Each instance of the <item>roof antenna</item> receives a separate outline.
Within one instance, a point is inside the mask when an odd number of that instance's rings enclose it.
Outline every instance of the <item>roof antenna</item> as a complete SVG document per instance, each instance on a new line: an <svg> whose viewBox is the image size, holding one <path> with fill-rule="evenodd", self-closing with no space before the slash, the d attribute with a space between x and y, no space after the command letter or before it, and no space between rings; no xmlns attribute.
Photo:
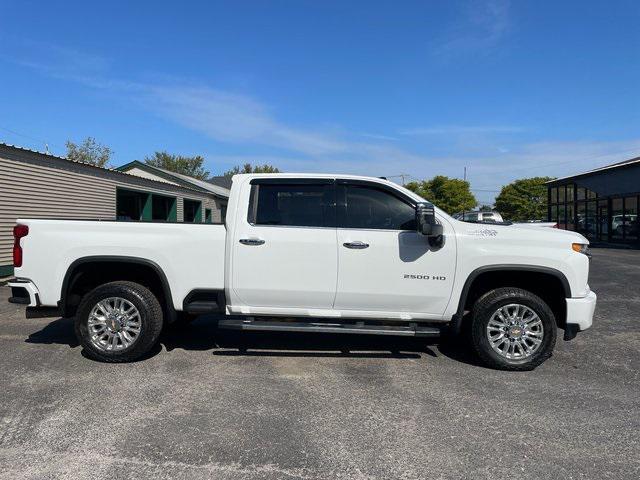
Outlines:
<svg viewBox="0 0 640 480"><path fill-rule="evenodd" d="M49 144L45 143L45 152L46 154L50 154L48 145Z"/></svg>

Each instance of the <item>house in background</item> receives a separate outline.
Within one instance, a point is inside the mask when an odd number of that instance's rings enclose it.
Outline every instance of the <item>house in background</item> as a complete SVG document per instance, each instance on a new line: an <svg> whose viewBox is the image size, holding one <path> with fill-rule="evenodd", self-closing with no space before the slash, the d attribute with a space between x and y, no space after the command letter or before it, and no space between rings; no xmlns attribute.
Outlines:
<svg viewBox="0 0 640 480"><path fill-rule="evenodd" d="M224 222L229 195L230 187L230 177L229 180L229 189L207 181L198 179L193 177L150 165L136 160L117 168L116 170L140 177L162 182L167 182L172 184L194 189L210 195L215 205L207 205L212 208L205 208L204 214L205 221ZM185 205L185 211L189 211L196 206L188 201ZM216 178L226 178L224 177L213 177Z"/></svg>
<svg viewBox="0 0 640 480"><path fill-rule="evenodd" d="M12 247L13 243L12 229L18 218L45 218L138 221L164 221L206 223L217 223L223 220L228 198L228 190L203 181L166 171L156 172L141 167L132 172L115 169L107 169L84 163L71 161L57 156L7 144L0 143L0 277L12 275L13 271Z"/></svg>

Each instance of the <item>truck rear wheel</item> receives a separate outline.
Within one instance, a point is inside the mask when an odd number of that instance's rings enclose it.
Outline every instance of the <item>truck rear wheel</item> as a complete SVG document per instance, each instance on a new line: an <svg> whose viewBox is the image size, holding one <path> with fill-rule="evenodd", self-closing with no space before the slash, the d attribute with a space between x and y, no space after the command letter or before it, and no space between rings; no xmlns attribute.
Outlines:
<svg viewBox="0 0 640 480"><path fill-rule="evenodd" d="M156 343L162 330L163 318L162 309L156 297L145 287L134 282L118 281L101 285L84 296L78 308L75 320L75 334L89 357L100 361L116 363L133 361L145 355Z"/></svg>
<svg viewBox="0 0 640 480"><path fill-rule="evenodd" d="M477 354L484 363L493 368L516 371L532 370L551 356L556 342L557 330L554 314L542 299L530 292L519 288L498 288L483 295L475 304L472 317L472 341Z"/></svg>

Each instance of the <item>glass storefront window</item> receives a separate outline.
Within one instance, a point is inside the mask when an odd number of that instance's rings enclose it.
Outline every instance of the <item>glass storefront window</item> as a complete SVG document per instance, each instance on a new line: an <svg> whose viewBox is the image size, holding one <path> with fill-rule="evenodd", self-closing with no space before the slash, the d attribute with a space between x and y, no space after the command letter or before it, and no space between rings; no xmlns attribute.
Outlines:
<svg viewBox="0 0 640 480"><path fill-rule="evenodd" d="M559 204L558 207L558 228L566 229L566 205L564 204Z"/></svg>
<svg viewBox="0 0 640 480"><path fill-rule="evenodd" d="M587 189L586 191L588 200L589 199L595 199L597 196L596 192Z"/></svg>
<svg viewBox="0 0 640 480"><path fill-rule="evenodd" d="M598 214L598 224L597 222L598 230L598 239L601 241L608 241L609 225L608 202L607 200L601 200L597 202Z"/></svg>
<svg viewBox="0 0 640 480"><path fill-rule="evenodd" d="M596 202L592 201L586 202L585 225L585 230L587 238L594 238L596 234L597 217L596 216Z"/></svg>
<svg viewBox="0 0 640 480"><path fill-rule="evenodd" d="M634 196L632 197L626 197L624 200L624 222L623 227L625 239L630 240L637 240L639 235L638 210L638 198Z"/></svg>
<svg viewBox="0 0 640 480"><path fill-rule="evenodd" d="M611 200L611 238L617 240L623 239L624 226L623 205L623 198L616 198Z"/></svg>
<svg viewBox="0 0 640 480"><path fill-rule="evenodd" d="M565 227L569 230L575 230L574 219L574 204L575 203L571 202L566 204L566 217L567 227Z"/></svg>
<svg viewBox="0 0 640 480"><path fill-rule="evenodd" d="M584 235L586 234L586 207L585 202L578 202L576 212L576 231Z"/></svg>
<svg viewBox="0 0 640 480"><path fill-rule="evenodd" d="M554 205L549 207L550 216L549 219L550 222L556 222L557 224L558 219L557 210L557 206Z"/></svg>
<svg viewBox="0 0 640 480"><path fill-rule="evenodd" d="M550 204L556 204L557 202L557 191L558 191L557 187L552 187L550 190Z"/></svg>
<svg viewBox="0 0 640 480"><path fill-rule="evenodd" d="M558 203L560 204L565 202L565 186L560 186L562 187L558 187Z"/></svg>
<svg viewBox="0 0 640 480"><path fill-rule="evenodd" d="M576 191L577 193L577 200L584 200L586 197L586 189L583 187L577 187Z"/></svg>
<svg viewBox="0 0 640 480"><path fill-rule="evenodd" d="M566 201L569 202L573 202L574 200L574 185L572 184L566 186Z"/></svg>

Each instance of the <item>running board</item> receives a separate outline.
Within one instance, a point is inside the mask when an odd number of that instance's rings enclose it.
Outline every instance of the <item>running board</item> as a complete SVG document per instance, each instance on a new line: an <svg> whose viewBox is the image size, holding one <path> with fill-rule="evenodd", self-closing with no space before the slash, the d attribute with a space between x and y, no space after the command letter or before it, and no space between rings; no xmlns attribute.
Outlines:
<svg viewBox="0 0 640 480"><path fill-rule="evenodd" d="M358 334L381 335L427 337L439 336L441 332L441 328L423 326L385 325L348 324L326 323L300 322L266 321L262 321L235 319L226 319L218 321L218 328L223 329L254 331L304 332L321 333Z"/></svg>

